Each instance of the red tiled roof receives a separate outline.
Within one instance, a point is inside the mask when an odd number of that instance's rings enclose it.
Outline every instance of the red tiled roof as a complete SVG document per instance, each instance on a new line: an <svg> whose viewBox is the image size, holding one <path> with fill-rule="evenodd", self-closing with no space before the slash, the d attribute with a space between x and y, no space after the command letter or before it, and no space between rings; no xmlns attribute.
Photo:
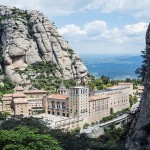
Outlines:
<svg viewBox="0 0 150 150"><path fill-rule="evenodd" d="M65 100L70 97L68 95L58 94L52 94L48 96L48 98L53 99L58 99Z"/></svg>
<svg viewBox="0 0 150 150"><path fill-rule="evenodd" d="M28 94L41 93L45 93L46 95L47 91L41 90L27 90L29 91L25 91L22 93Z"/></svg>
<svg viewBox="0 0 150 150"><path fill-rule="evenodd" d="M25 98L27 96L25 94L21 93L15 93L11 96L14 98Z"/></svg>
<svg viewBox="0 0 150 150"><path fill-rule="evenodd" d="M3 97L11 97L13 95L11 94L4 94Z"/></svg>
<svg viewBox="0 0 150 150"><path fill-rule="evenodd" d="M12 97L4 97L3 96L2 101L7 100L12 100Z"/></svg>
<svg viewBox="0 0 150 150"><path fill-rule="evenodd" d="M16 98L18 99L14 99L13 102L16 103L22 104L26 103L30 103L26 100L28 99L20 98Z"/></svg>
<svg viewBox="0 0 150 150"><path fill-rule="evenodd" d="M110 97L108 95L101 94L99 95L90 96L89 98L89 102L90 101L98 100L108 98Z"/></svg>

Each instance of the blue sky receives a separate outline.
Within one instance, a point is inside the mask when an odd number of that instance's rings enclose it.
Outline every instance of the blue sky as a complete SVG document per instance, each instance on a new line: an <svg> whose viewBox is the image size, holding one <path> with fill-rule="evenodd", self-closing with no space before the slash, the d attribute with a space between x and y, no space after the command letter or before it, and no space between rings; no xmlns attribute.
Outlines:
<svg viewBox="0 0 150 150"><path fill-rule="evenodd" d="M60 32L70 44L73 49L80 54L84 54L108 53L140 53L140 51L145 49L145 35L148 25L150 18L150 0L88 0L0 0L0 5L14 6L18 7L22 9L35 10L39 10L45 14L50 20L54 22Z"/></svg>

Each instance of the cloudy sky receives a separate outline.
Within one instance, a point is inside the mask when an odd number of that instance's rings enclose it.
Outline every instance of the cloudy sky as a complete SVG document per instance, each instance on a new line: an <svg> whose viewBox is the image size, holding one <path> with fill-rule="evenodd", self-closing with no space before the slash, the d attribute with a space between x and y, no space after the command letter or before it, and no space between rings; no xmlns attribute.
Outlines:
<svg viewBox="0 0 150 150"><path fill-rule="evenodd" d="M18 7L22 9L35 10L39 10L43 12L50 20L54 22L60 32L70 44L74 50L76 50L79 54L88 53L138 53L145 48L145 34L148 24L150 20L150 0L0 0L0 5L14 6Z"/></svg>

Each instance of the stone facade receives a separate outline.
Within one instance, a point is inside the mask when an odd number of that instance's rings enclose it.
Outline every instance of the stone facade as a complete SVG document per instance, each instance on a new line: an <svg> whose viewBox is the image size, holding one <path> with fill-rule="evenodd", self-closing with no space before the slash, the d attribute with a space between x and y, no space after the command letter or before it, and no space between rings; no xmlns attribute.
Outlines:
<svg viewBox="0 0 150 150"><path fill-rule="evenodd" d="M127 83L122 84L124 83L121 84L117 86L114 86L110 87L105 90L103 90L97 91L96 95L98 94L102 94L106 95L110 97L108 103L109 110L111 107L113 110L113 112L121 111L122 109L127 108L130 106L129 101L129 95L132 94L133 94L133 85L131 84L132 85L128 84L127 86Z"/></svg>
<svg viewBox="0 0 150 150"><path fill-rule="evenodd" d="M108 88L105 90L96 91L95 95L89 95L89 88L84 86L76 86L69 88L71 89L66 89L64 85L61 85L58 91L57 89L58 94L53 94L47 95L47 92L42 90L36 90L22 91L21 88L17 88L16 93L3 95L3 110L6 111L12 112L11 114L17 115L21 115L25 117L40 114L45 112L45 115L54 116L60 117L60 119L56 120L54 126L60 128L66 129L66 130L70 129L74 127L80 127L82 128L84 123L88 123L90 124L93 122L100 121L102 118L110 115L110 109L113 109L113 113L129 107L129 95L131 90L130 86L124 85L115 86Z"/></svg>
<svg viewBox="0 0 150 150"><path fill-rule="evenodd" d="M10 114L14 114L13 113L11 106L12 98L12 94L5 94L4 96L3 94L2 101L2 111L6 111L10 113Z"/></svg>
<svg viewBox="0 0 150 150"><path fill-rule="evenodd" d="M119 84L121 85L111 87L106 89L107 90L101 90L96 92L94 96L89 94L89 87L79 86L72 87L66 91L68 91L68 96L66 93L60 94L61 88L59 88L59 94L53 94L48 96L46 102L47 103L45 109L47 114L51 114L57 116L68 117L68 119L71 118L75 118L81 116L79 117L83 119L81 123L83 124L79 123L79 127L83 127L84 122L85 123L89 123L91 124L93 122L100 121L102 118L110 115L110 109L112 108L114 112L121 111L121 110L129 107L130 106L129 99L129 95L132 94L133 90L133 86L132 84L124 83ZM67 129L69 125L65 125L61 119L60 124L62 125L58 126L64 129L63 124ZM63 92L63 89L67 89L63 87L62 90ZM69 120L70 124L72 123Z"/></svg>
<svg viewBox="0 0 150 150"><path fill-rule="evenodd" d="M72 117L79 116L83 116L84 118L84 122L89 122L88 120L89 108L88 110L89 106L89 101L88 103L89 97L89 88L81 86L74 86L76 87L71 87L69 90L69 113L70 115L68 116Z"/></svg>
<svg viewBox="0 0 150 150"><path fill-rule="evenodd" d="M89 99L89 123L95 122L100 120L104 117L109 116L110 113L108 105L109 99L110 97L106 95L97 95L95 96L90 96Z"/></svg>
<svg viewBox="0 0 150 150"><path fill-rule="evenodd" d="M62 116L66 117L65 116L69 117L69 97L65 95L57 94L53 94L47 97L47 103L45 111L46 109L46 113L54 115L55 115L59 116L58 115Z"/></svg>
<svg viewBox="0 0 150 150"><path fill-rule="evenodd" d="M2 100L2 111L4 112L8 112L12 115L21 115L25 117L35 114L44 112L44 101L46 97L47 92L42 90L38 90L22 91L18 90L20 91L16 91L16 93L11 94L7 94L3 95Z"/></svg>

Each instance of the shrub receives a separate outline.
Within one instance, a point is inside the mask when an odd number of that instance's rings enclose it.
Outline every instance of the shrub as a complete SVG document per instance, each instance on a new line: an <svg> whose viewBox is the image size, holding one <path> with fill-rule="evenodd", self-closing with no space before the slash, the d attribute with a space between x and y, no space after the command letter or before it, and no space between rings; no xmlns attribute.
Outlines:
<svg viewBox="0 0 150 150"><path fill-rule="evenodd" d="M84 129L88 128L89 124L87 123L86 122L83 126Z"/></svg>

